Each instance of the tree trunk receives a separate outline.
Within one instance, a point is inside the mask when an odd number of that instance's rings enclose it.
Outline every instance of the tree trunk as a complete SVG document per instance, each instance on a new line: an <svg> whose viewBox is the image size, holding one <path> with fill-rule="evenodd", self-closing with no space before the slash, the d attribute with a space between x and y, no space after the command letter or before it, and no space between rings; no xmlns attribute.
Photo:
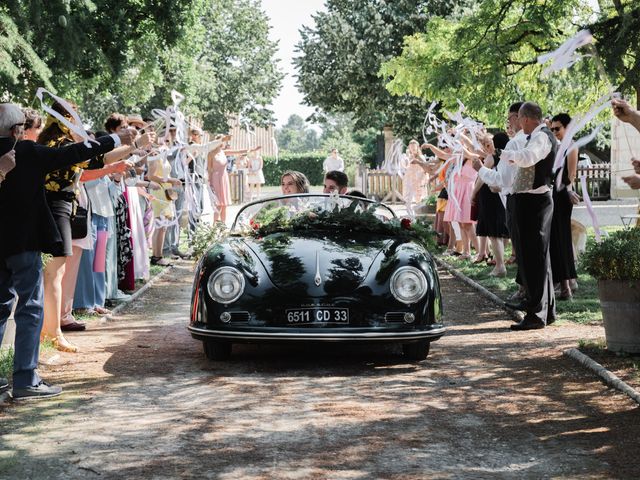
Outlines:
<svg viewBox="0 0 640 480"><path fill-rule="evenodd" d="M619 16L622 17L624 13L624 8L622 4L621 0L613 0L613 3L616 10Z"/></svg>

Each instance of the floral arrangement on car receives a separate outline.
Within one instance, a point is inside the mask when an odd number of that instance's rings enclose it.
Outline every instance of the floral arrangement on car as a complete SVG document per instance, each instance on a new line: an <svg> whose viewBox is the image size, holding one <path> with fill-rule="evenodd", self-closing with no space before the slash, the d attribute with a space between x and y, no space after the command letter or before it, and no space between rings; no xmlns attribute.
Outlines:
<svg viewBox="0 0 640 480"><path fill-rule="evenodd" d="M430 223L413 221L408 218L384 220L375 214L376 205L372 204L365 208L357 208L357 203L349 207L342 208L338 205L331 209L317 211L313 209L297 212L292 215L290 209L285 206L275 206L271 208L261 210L249 223L251 228L248 234L254 237L261 238L274 233L282 232L312 230L339 230L349 232L384 234L397 237L410 237L421 242L429 249L435 246L435 234Z"/></svg>

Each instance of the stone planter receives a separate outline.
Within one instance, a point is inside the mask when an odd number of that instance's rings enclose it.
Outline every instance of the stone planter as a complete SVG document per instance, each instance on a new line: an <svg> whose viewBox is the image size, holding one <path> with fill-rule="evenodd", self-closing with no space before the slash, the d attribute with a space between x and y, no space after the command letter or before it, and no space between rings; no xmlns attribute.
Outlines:
<svg viewBox="0 0 640 480"><path fill-rule="evenodd" d="M640 281L598 280L599 296L601 303L607 348L612 351L617 351L629 353L640 353Z"/></svg>

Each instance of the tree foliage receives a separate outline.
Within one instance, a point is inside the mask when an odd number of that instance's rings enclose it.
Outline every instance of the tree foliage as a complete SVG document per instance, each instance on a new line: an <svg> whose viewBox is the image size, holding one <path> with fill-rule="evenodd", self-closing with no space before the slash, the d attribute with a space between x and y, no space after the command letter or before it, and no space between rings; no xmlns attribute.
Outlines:
<svg viewBox="0 0 640 480"><path fill-rule="evenodd" d="M428 106L424 100L410 96L392 96L385 88L385 82L377 75L381 65L401 52L403 38L423 30L425 23L431 15L447 15L459 1L448 0L326 0L326 11L314 16L315 26L301 28L301 42L296 46L301 55L293 60L298 70L298 86L303 93L306 104L317 108L315 118L322 117L323 112L352 114L358 128L379 127L392 122L396 131L402 134L413 136Z"/></svg>
<svg viewBox="0 0 640 480"><path fill-rule="evenodd" d="M175 89L186 95L183 111L204 117L205 127L214 130L227 130L226 118L231 112L256 123L269 122L272 116L267 106L279 91L282 76L274 60L277 44L268 39L268 19L261 9L259 0L156 0L152 2L137 0L34 0L0 8L0 38L8 38L20 49L0 46L0 84L8 100L30 105L36 88L45 85L80 105L84 115L99 126L109 112L121 110L129 113L139 107L144 114L152 107L164 107L170 103L170 90Z"/></svg>
<svg viewBox="0 0 640 480"><path fill-rule="evenodd" d="M579 29L586 26L591 27L598 41L597 45L616 81L635 78L628 71L631 64L637 64L638 23L632 39L626 39L614 54L615 35L604 36L604 25L613 25L624 21L600 20L609 14L603 10L600 19L594 22L592 9L586 0L565 0L561 2L549 2L534 0L484 0L454 18L434 17L427 23L425 31L406 38L402 54L384 64L379 73L388 80L387 87L392 94L440 100L445 108L457 110L457 98L464 102L470 114L493 125L502 125L507 107L513 101L528 99L538 101L546 112L582 111L606 91L605 79L601 78L593 61L586 60L578 63L571 70L545 77L541 77L543 67L537 64L537 57L556 48ZM626 29L634 17L636 12L626 14ZM621 56L616 64L615 55Z"/></svg>
<svg viewBox="0 0 640 480"><path fill-rule="evenodd" d="M280 150L295 153L309 152L316 150L320 147L320 141L318 133L308 125L306 121L299 115L294 114L289 117L287 122L283 127L276 130L276 139Z"/></svg>
<svg viewBox="0 0 640 480"><path fill-rule="evenodd" d="M640 4L633 0L614 0L610 1L600 0L601 15L589 27L598 41L597 46L606 70L612 77L612 81L619 86L620 90L624 92L635 92L639 109L640 107Z"/></svg>

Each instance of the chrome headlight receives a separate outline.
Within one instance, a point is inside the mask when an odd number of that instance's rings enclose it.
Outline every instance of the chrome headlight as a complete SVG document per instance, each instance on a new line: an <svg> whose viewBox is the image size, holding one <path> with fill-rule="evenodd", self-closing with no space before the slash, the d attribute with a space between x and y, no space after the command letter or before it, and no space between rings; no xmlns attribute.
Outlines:
<svg viewBox="0 0 640 480"><path fill-rule="evenodd" d="M416 268L411 266L405 266L396 270L392 275L390 281L390 290L394 297L399 301L406 304L412 304L418 302L427 293L427 280L423 272Z"/></svg>
<svg viewBox="0 0 640 480"><path fill-rule="evenodd" d="M207 285L208 292L211 298L218 303L227 304L234 302L241 296L244 291L245 285L245 279L241 272L235 268L226 266L228 267L222 267L213 272L209 278Z"/></svg>

